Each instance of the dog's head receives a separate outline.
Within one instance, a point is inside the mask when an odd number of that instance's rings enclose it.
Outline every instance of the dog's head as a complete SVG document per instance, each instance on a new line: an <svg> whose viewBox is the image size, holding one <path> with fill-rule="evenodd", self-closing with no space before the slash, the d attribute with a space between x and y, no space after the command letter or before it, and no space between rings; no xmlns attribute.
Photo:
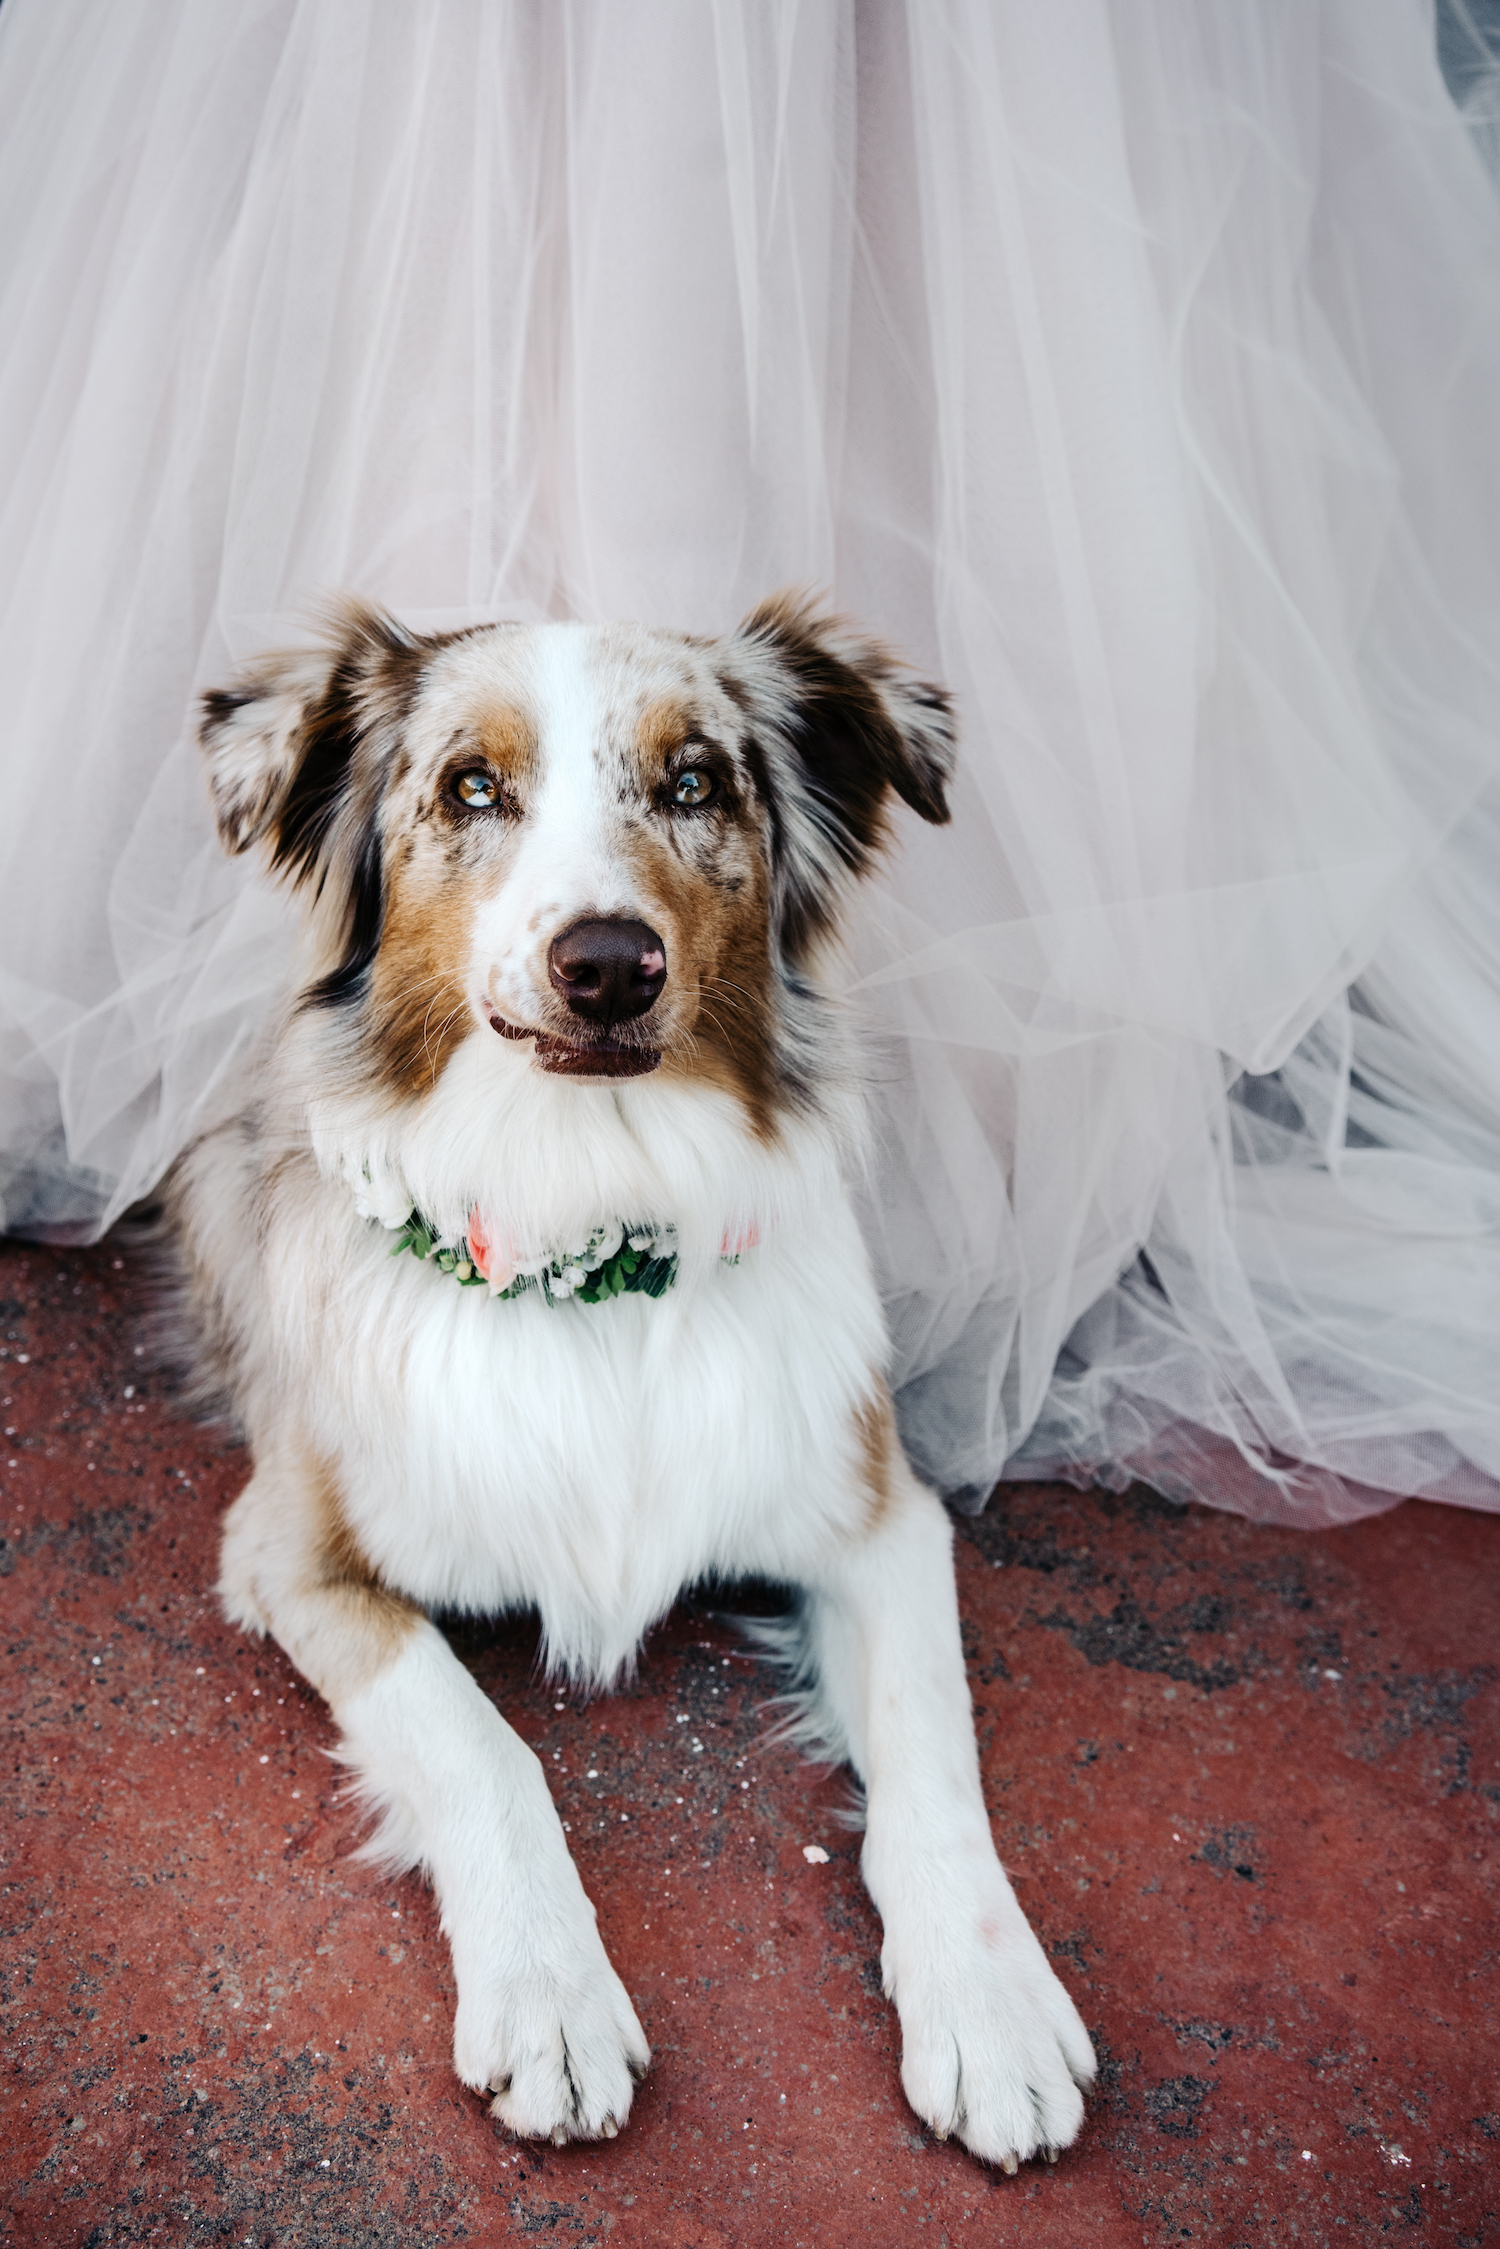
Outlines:
<svg viewBox="0 0 1500 2249"><path fill-rule="evenodd" d="M720 641L627 627L497 625L424 640L363 605L341 606L318 648L266 659L204 701L201 733L222 840L233 853L255 847L310 899L322 952L306 1003L343 1014L361 1059L393 1089L420 1095L466 1036L500 1036L544 1072L599 1081L669 1068L728 1085L763 1124L795 1087L808 1027L793 1022L851 889L881 847L892 790L929 821L943 821L956 737L947 693L910 677L882 647L786 596L764 605Z"/></svg>

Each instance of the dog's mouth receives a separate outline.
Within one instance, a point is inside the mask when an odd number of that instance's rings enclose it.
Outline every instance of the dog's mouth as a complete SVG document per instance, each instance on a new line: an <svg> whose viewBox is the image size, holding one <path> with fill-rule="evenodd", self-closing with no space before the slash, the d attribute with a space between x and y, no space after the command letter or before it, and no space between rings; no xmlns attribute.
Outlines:
<svg viewBox="0 0 1500 2249"><path fill-rule="evenodd" d="M660 1048L624 1044L604 1036L586 1041L570 1041L557 1035L509 1023L497 1014L490 1014L490 1025L500 1036L517 1041L533 1040L537 1066L551 1074L588 1078L621 1079L646 1075L658 1068L662 1058Z"/></svg>
<svg viewBox="0 0 1500 2249"><path fill-rule="evenodd" d="M546 1033L536 1033L535 1038L535 1058L539 1067L551 1073L584 1077L628 1078L647 1074L656 1069L662 1060L659 1048L620 1045L607 1039L588 1044L570 1042Z"/></svg>

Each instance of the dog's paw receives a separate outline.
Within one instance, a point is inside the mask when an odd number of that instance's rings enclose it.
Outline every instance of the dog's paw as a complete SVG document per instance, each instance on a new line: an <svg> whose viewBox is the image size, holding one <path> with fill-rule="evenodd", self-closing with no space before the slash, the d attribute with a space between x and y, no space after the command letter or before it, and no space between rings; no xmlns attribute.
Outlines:
<svg viewBox="0 0 1500 2249"><path fill-rule="evenodd" d="M1092 2083L1096 2067L1094 2052L1078 2013L1019 1911L978 1917L965 1937L928 1927L923 1943L895 1948L888 1942L883 1960L887 1991L897 2004L903 2035L902 2084L911 2106L940 2138L956 2134L972 2152L1011 2171L1035 2153L1051 2156L1074 2140L1084 2119L1081 2089Z"/></svg>
<svg viewBox="0 0 1500 2249"><path fill-rule="evenodd" d="M557 1948L567 1956L519 1958L510 1947L505 1958L460 1972L454 2043L455 2070L467 2085L493 2093L491 2112L519 2135L562 2141L613 2136L629 2114L634 2084L650 2063L650 2049L629 1998L593 1928L571 1945Z"/></svg>

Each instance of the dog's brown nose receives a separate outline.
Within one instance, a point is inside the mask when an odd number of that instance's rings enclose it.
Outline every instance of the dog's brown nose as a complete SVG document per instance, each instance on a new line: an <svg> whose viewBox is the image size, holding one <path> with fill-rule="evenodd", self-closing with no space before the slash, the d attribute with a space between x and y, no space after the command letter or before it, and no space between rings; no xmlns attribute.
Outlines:
<svg viewBox="0 0 1500 2249"><path fill-rule="evenodd" d="M641 1016L653 1006L666 981L665 948L661 937L639 920L584 919L576 923L553 941L549 955L550 980L575 1014L604 1026Z"/></svg>

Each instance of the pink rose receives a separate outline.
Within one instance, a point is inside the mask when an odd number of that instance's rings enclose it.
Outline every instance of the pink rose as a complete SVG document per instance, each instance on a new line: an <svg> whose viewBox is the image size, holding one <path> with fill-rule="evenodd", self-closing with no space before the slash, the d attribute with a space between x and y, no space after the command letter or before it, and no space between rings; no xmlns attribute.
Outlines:
<svg viewBox="0 0 1500 2249"><path fill-rule="evenodd" d="M515 1276L514 1249L510 1241L496 1239L488 1232L481 1213L475 1209L470 1215L467 1224L467 1244L471 1261L493 1291L498 1292L509 1286Z"/></svg>

